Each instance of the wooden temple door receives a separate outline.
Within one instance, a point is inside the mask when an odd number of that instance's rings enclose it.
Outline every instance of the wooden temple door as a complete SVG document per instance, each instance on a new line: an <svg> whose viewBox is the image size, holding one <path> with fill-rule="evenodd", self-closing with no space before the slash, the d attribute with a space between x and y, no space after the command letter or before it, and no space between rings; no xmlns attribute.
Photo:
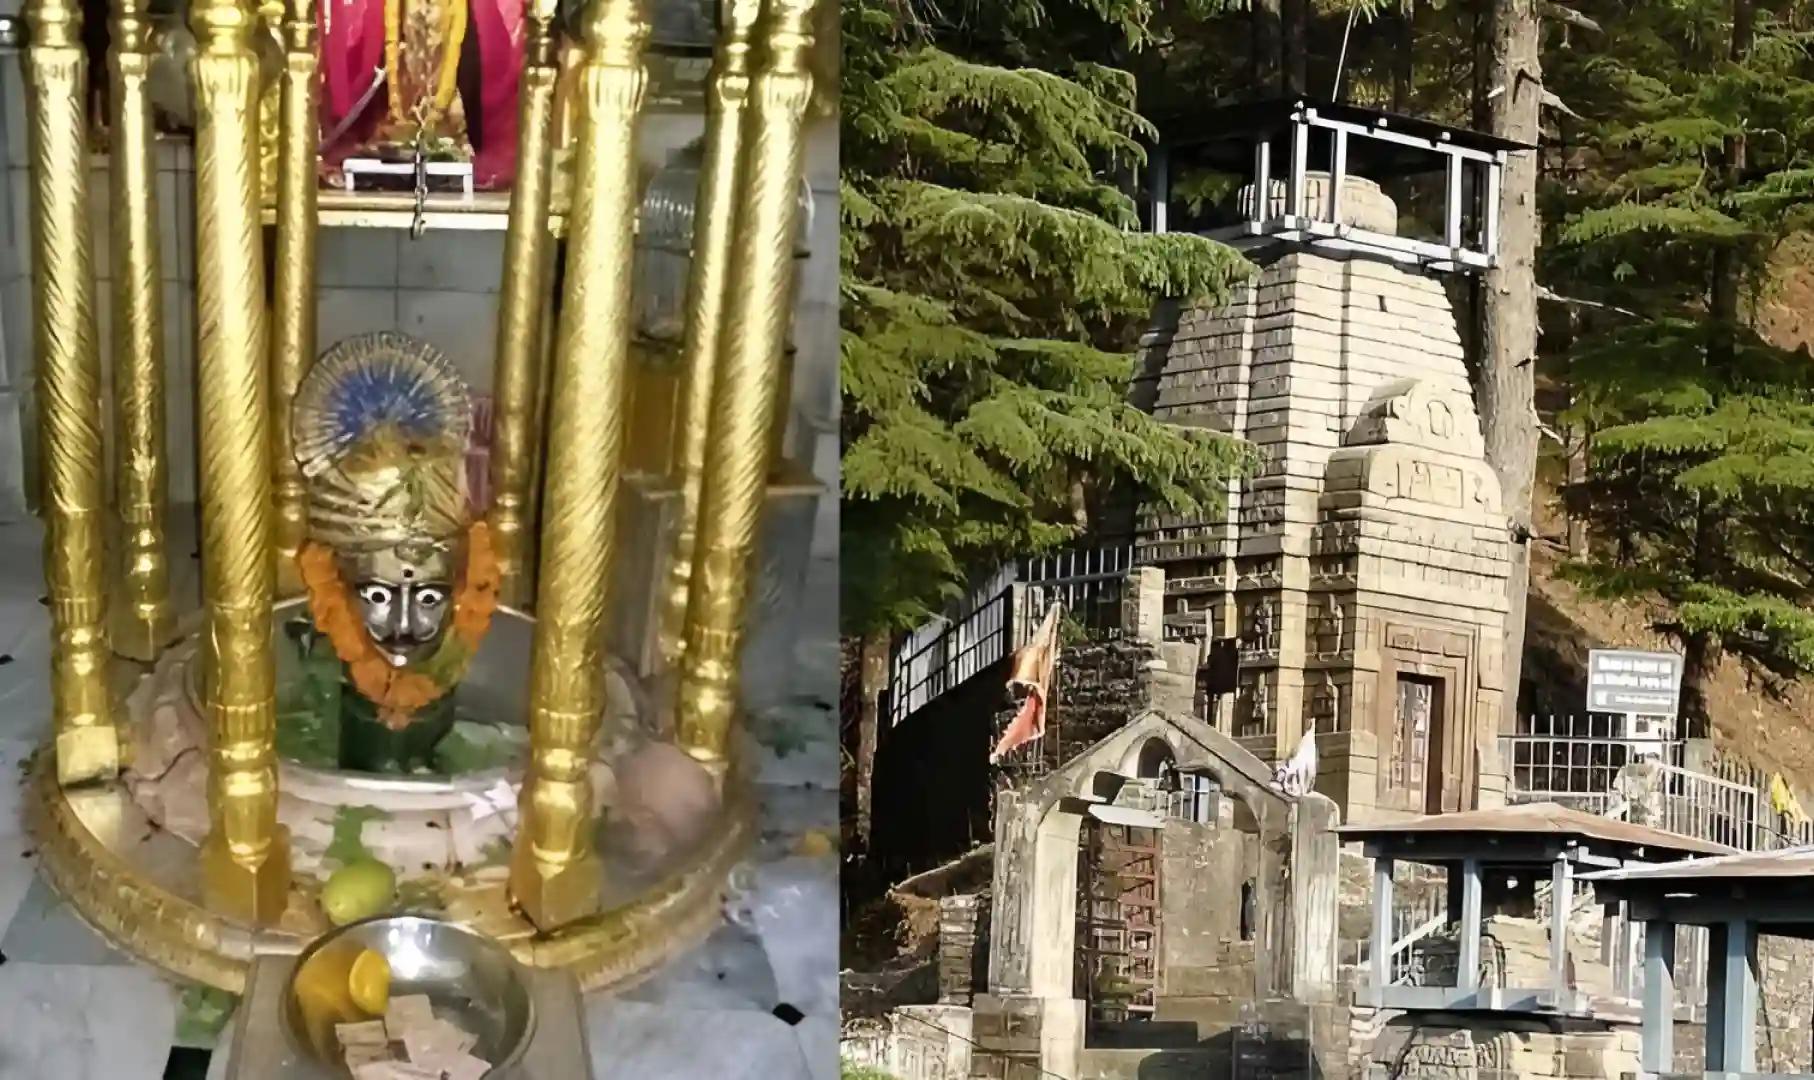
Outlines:
<svg viewBox="0 0 1814 1080"><path fill-rule="evenodd" d="M1392 723L1392 736L1388 759L1383 765L1389 784L1402 798L1401 808L1422 813L1439 813L1445 810L1445 761L1448 749L1444 721L1442 679L1401 674L1396 679L1396 699Z"/></svg>
<svg viewBox="0 0 1814 1080"><path fill-rule="evenodd" d="M1160 832L1158 828L1108 823L1090 817L1082 827L1077 904L1077 992L1087 1005L1090 1024L1097 1025L1151 1019L1157 1000L1160 923Z"/></svg>

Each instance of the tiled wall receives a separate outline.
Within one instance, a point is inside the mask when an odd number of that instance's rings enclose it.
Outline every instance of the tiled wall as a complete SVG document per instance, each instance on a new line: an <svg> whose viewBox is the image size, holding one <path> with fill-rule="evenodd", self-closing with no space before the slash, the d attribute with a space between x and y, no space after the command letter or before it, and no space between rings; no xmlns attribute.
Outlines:
<svg viewBox="0 0 1814 1080"><path fill-rule="evenodd" d="M319 233L318 338L323 350L345 336L392 328L423 338L444 350L478 393L490 390L504 236L503 232L431 232L415 240L402 230L326 228ZM0 203L8 210L0 279L0 521L23 514L30 472L30 398L29 197L23 91L18 53L0 50L0 136L4 137L4 173L0 177ZM837 170L835 121L820 121L809 137L807 174L815 196L810 255L801 268L795 329L797 352L789 449L829 485L836 485L837 338ZM173 142L159 146L159 209L164 250L164 297L171 498L177 504L195 500L193 170L188 146ZM96 320L105 366L110 352L109 207L105 162L90 175L93 247L97 278ZM699 118L659 115L648 120L641 139L644 158L656 162L701 133ZM824 499L813 543L816 555L836 552L836 497Z"/></svg>

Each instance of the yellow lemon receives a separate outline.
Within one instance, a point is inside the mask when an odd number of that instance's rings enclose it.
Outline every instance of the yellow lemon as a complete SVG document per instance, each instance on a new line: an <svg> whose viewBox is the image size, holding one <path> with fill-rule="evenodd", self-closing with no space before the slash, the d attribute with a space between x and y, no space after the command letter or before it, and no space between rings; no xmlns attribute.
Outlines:
<svg viewBox="0 0 1814 1080"><path fill-rule="evenodd" d="M352 999L350 973L359 948L348 941L328 948L305 964L297 973L294 988L298 1007L311 1043L319 1053L333 1057L336 1045L334 1029L335 1024L356 1022L366 1018L363 1011Z"/></svg>
<svg viewBox="0 0 1814 1080"><path fill-rule="evenodd" d="M391 976L390 966L384 955L366 948L354 961L348 975L348 989L353 1002L361 1009L372 1015L382 1015L387 1011Z"/></svg>
<svg viewBox="0 0 1814 1080"><path fill-rule="evenodd" d="M375 860L363 859L344 866L334 872L323 886L319 902L328 917L335 925L343 925L382 913L390 906L396 887L396 876L389 867Z"/></svg>

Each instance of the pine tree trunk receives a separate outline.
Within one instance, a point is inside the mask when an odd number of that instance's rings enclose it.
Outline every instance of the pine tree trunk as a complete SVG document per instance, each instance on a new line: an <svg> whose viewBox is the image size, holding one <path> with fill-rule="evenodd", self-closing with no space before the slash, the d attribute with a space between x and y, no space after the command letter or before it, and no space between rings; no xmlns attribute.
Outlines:
<svg viewBox="0 0 1814 1080"><path fill-rule="evenodd" d="M1284 70L1287 94L1303 94L1308 92L1307 72L1308 31L1311 0L1283 0L1284 18Z"/></svg>
<svg viewBox="0 0 1814 1080"><path fill-rule="evenodd" d="M1470 6L1471 28L1472 66L1471 125L1475 130L1486 131L1492 130L1492 117L1490 111L1488 94L1492 86L1493 65L1489 45L1493 20L1490 13L1501 0L1474 0Z"/></svg>
<svg viewBox="0 0 1814 1080"><path fill-rule="evenodd" d="M1253 85L1263 96L1266 91L1275 91L1281 94L1288 93L1282 56L1282 0L1254 0L1251 10L1253 37L1252 43Z"/></svg>
<svg viewBox="0 0 1814 1080"><path fill-rule="evenodd" d="M1587 425L1582 421L1568 425L1566 432L1564 485L1560 502L1565 520L1566 550L1571 558L1581 558L1587 554L1587 518L1580 510L1582 488L1586 481L1589 446ZM1558 342L1559 350L1564 356L1570 356L1579 335L1579 314L1572 306L1566 313L1562 341ZM1566 382L1565 409L1573 407L1576 403L1572 370Z"/></svg>
<svg viewBox="0 0 1814 1080"><path fill-rule="evenodd" d="M889 639L887 633L872 631L862 636L860 658L860 706L856 760L856 833L862 849L867 853L872 831L874 764L880 728L881 696L886 686L889 649Z"/></svg>
<svg viewBox="0 0 1814 1080"><path fill-rule="evenodd" d="M1514 730L1521 679L1529 576L1533 486L1539 434L1534 403L1534 361L1537 339L1536 286L1533 263L1539 231L1536 198L1537 153L1510 154L1503 169L1497 262L1483 280L1477 393L1488 461L1500 480L1503 505L1511 523L1511 553L1503 669L1503 730ZM1542 87L1539 59L1539 24L1534 0L1494 0L1488 15L1490 59L1486 105L1494 135L1534 145L1540 140L1539 111Z"/></svg>
<svg viewBox="0 0 1814 1080"><path fill-rule="evenodd" d="M1732 249L1722 245L1714 251L1710 295L1711 312L1716 322L1710 360L1716 365L1730 363L1732 356L1732 329L1738 322L1740 280ZM1734 0L1730 58L1735 65L1743 65L1752 46L1754 13L1752 0ZM1728 190L1735 187L1746 163L1746 144L1743 135L1726 137L1723 155L1723 179Z"/></svg>
<svg viewBox="0 0 1814 1080"><path fill-rule="evenodd" d="M1734 332L1739 322L1740 268L1731 248L1722 246L1715 250L1712 262L1709 302L1714 324L1708 351L1708 365L1718 368L1732 364L1734 351ZM1705 687L1717 660L1717 641L1705 631L1686 635L1684 645L1684 701L1682 710L1691 724L1705 731L1707 718ZM1702 497L1697 504L1691 573L1696 581L1710 581L1720 513ZM1753 44L1754 0L1733 0L1730 58L1735 66L1744 64ZM1746 162L1746 144L1743 135L1727 136L1723 150L1722 179L1727 190L1736 187Z"/></svg>
<svg viewBox="0 0 1814 1080"><path fill-rule="evenodd" d="M1415 34L1416 0L1406 0L1405 5L1396 16L1396 51L1392 65L1391 112L1405 114L1410 111L1414 72L1413 62Z"/></svg>

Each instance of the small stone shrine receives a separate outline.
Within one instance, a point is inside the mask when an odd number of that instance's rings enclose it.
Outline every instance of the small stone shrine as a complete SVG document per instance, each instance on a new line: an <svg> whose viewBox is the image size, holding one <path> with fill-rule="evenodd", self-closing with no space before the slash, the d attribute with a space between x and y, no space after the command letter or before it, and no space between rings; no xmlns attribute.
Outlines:
<svg viewBox="0 0 1814 1080"><path fill-rule="evenodd" d="M1240 663L1232 701L1217 705L1215 722L1265 760L1281 760L1312 729L1319 734L1319 790L1337 801L1347 821L1379 814L1459 810L1502 802L1504 783L1493 750L1502 695L1502 646L1510 537L1496 477L1487 464L1455 316L1442 282L1430 270L1480 268L1493 258L1493 212L1465 239L1460 204L1468 190L1497 191L1499 167L1512 143L1350 108L1296 103L1200 125L1207 148L1236 142L1254 166L1236 201L1234 226L1200 230L1244 248L1261 271L1223 307L1171 307L1144 341L1147 404L1158 419L1240 436L1260 452L1256 472L1231 490L1226 517L1208 521L1164 517L1146 522L1145 559L1167 570L1168 630L1237 640ZM1398 208L1375 181L1346 171L1372 162L1389 173L1412 148L1447 169L1449 202L1442 244L1398 236ZM1187 136L1168 147L1175 161L1200 145Z"/></svg>

